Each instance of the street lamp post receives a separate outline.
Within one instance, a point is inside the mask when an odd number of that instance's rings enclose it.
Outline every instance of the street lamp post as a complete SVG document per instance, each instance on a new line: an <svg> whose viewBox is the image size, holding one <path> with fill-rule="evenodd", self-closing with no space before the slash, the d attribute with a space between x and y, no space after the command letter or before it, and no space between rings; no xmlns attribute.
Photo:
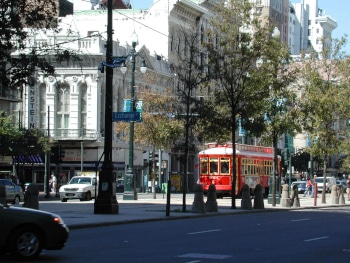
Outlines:
<svg viewBox="0 0 350 263"><path fill-rule="evenodd" d="M125 188L123 196L123 200L137 200L136 183L136 177L134 173L133 161L134 147L133 142L134 144L134 122L130 120L129 150L129 163L126 175ZM132 50L130 51L131 61L131 68L130 99L130 113L135 111L135 64L136 63L135 59L138 54L135 49L135 48L138 43L137 33L136 35L135 31L132 35ZM145 73L147 69L143 58L140 69L141 73ZM126 66L124 66L119 69L123 72L121 73L126 73Z"/></svg>
<svg viewBox="0 0 350 263"><path fill-rule="evenodd" d="M116 181L114 167L112 161L112 121L113 99L113 67L106 67L106 79L105 102L105 130L104 153L104 159L99 176L98 195L94 204L94 214L119 214L119 206L116 197L116 186L115 188ZM107 7L108 11L107 16L107 34L106 57L107 64L112 64L113 60L112 20L112 0L108 0Z"/></svg>
<svg viewBox="0 0 350 263"><path fill-rule="evenodd" d="M272 206L276 206L276 200L279 204L279 198L276 198L276 196L279 192L277 189L277 185L279 185L278 181L279 175L278 170L278 166L277 147L277 139L278 139L274 133L273 138L274 160L273 161L273 172L271 180L272 186L272 196L271 200ZM280 39L280 32L278 28L276 27L275 27L272 33L272 37L277 40L279 41ZM274 100L272 100L273 106L275 110L276 107L276 101Z"/></svg>

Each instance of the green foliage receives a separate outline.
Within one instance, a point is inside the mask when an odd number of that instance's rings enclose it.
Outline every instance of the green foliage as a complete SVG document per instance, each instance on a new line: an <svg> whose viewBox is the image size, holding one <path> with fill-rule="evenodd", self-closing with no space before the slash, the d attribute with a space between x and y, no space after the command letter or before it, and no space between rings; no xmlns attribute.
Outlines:
<svg viewBox="0 0 350 263"><path fill-rule="evenodd" d="M35 71L40 71L44 74L50 75L54 75L54 67L48 57L55 56L57 61L67 60L69 58L80 59L76 56L76 52L65 50L59 45L52 45L48 43L35 42L36 37L49 31L53 34L59 32L58 23L58 15L57 5L58 1L54 0L21 1L9 0L0 0L0 19L1 17L0 32L1 37L0 46L1 68L0 66L1 86L13 89L21 88L24 85L33 85L36 81Z"/></svg>
<svg viewBox="0 0 350 263"><path fill-rule="evenodd" d="M333 44L329 47L324 46L321 58L314 56L303 62L303 81L300 88L301 92L301 97L300 106L304 130L309 133L311 140L311 152L313 156L317 155L326 158L331 155L339 152L342 140L340 139L348 136L348 121L350 118L350 104L347 102L350 95L348 76L349 60L344 58L341 49L345 42L333 40Z"/></svg>
<svg viewBox="0 0 350 263"><path fill-rule="evenodd" d="M310 154L303 149L299 149L292 158L292 165L296 171L303 172L308 171L308 163L310 160Z"/></svg>
<svg viewBox="0 0 350 263"><path fill-rule="evenodd" d="M145 146L150 146L156 149L164 148L165 149L170 149L174 141L180 137L183 133L183 123L172 116L176 110L176 101L169 93L162 95L149 93L149 90L145 90L143 93L138 95L138 98L143 100L143 110L142 117L143 121L140 123L135 123L134 130L134 139L135 143ZM129 123L118 123L116 132L120 134L129 134L128 130L129 128ZM127 139L128 135L124 137Z"/></svg>
<svg viewBox="0 0 350 263"><path fill-rule="evenodd" d="M223 3L215 10L217 14L210 22L210 26L208 30L208 42L204 44L208 51L210 83L208 81L208 88L214 91L214 105L220 105L221 109L217 107L218 111L216 113L219 119L223 119L222 125L227 128L221 129L224 132L230 131L232 141L235 141L234 135L237 128L237 121L238 117L244 119L244 128L254 135L262 132L263 125L264 99L269 97L269 89L266 75L262 68L257 68L257 62L266 57L267 47L272 44L270 40L271 30L260 23L260 17L256 16L252 19L251 12L254 6L247 1L230 0ZM229 6L234 8L227 8Z"/></svg>
<svg viewBox="0 0 350 263"><path fill-rule="evenodd" d="M11 116L7 116L2 112L0 112L0 156L15 156L24 155L24 156L36 154L40 154L49 149L49 141L47 137L39 130L35 129L18 129L18 127L12 120Z"/></svg>
<svg viewBox="0 0 350 263"><path fill-rule="evenodd" d="M324 182L327 172L327 165L328 157L332 155L340 152L343 138L348 137L348 121L350 118L350 105L348 101L350 93L348 77L349 73L349 60L344 58L344 54L341 50L344 45L345 41L341 41L324 38L322 42L323 51L319 54L312 53L309 59L303 62L303 67L302 82L300 86L301 98L299 107L301 112L302 121L304 130L308 133L311 139L310 152L313 156L317 156L323 159L323 166ZM322 203L325 203L325 191L322 194Z"/></svg>

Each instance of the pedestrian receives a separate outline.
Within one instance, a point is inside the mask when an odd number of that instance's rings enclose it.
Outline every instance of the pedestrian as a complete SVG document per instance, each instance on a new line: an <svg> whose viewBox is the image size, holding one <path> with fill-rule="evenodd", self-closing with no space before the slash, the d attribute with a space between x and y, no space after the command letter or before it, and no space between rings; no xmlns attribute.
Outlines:
<svg viewBox="0 0 350 263"><path fill-rule="evenodd" d="M312 185L311 178L309 178L306 183L306 189L304 193L304 197L309 194L311 195L312 191Z"/></svg>
<svg viewBox="0 0 350 263"><path fill-rule="evenodd" d="M348 198L348 201L350 201L350 176L349 174L348 179L346 182L347 186L347 190L346 190Z"/></svg>
<svg viewBox="0 0 350 263"><path fill-rule="evenodd" d="M51 177L51 181L50 179L51 183L51 191L55 192L57 187L57 177L56 179L55 175L52 174Z"/></svg>

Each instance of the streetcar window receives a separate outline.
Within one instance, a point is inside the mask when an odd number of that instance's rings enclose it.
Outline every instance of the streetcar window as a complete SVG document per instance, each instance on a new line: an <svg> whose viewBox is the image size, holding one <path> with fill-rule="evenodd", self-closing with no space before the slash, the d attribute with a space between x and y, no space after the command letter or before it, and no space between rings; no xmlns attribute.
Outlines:
<svg viewBox="0 0 350 263"><path fill-rule="evenodd" d="M210 173L218 173L218 158L210 158Z"/></svg>
<svg viewBox="0 0 350 263"><path fill-rule="evenodd" d="M208 162L207 158L201 158L200 161L200 173L203 174L207 174L208 172Z"/></svg>
<svg viewBox="0 0 350 263"><path fill-rule="evenodd" d="M229 158L221 158L220 161L220 170L222 174L228 174L229 172Z"/></svg>

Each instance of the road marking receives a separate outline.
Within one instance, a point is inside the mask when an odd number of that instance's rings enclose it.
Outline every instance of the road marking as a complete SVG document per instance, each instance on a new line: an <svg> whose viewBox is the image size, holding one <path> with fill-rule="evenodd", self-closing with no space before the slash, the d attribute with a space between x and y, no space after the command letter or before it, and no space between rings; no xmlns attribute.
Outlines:
<svg viewBox="0 0 350 263"><path fill-rule="evenodd" d="M321 237L310 239L304 240L304 242L317 241L318 240L330 238L327 236L323 236L325 237Z"/></svg>
<svg viewBox="0 0 350 263"><path fill-rule="evenodd" d="M216 229L212 230L209 230L196 232L187 233L190 235L197 234L201 234L205 233L214 232L221 231L221 229Z"/></svg>
<svg viewBox="0 0 350 263"><path fill-rule="evenodd" d="M180 255L177 257L184 258L190 258L207 259L224 259L232 257L231 255L225 255L215 254L211 254L193 253L187 253L189 254ZM196 262L195 260L194 262Z"/></svg>
<svg viewBox="0 0 350 263"><path fill-rule="evenodd" d="M185 263L197 263L202 261L200 260L194 260L196 261L191 261Z"/></svg>
<svg viewBox="0 0 350 263"><path fill-rule="evenodd" d="M302 221L306 221L310 220L310 218L306 218L304 219L299 219L291 220L291 222L297 222Z"/></svg>
<svg viewBox="0 0 350 263"><path fill-rule="evenodd" d="M350 252L350 249L342 249L343 252Z"/></svg>

